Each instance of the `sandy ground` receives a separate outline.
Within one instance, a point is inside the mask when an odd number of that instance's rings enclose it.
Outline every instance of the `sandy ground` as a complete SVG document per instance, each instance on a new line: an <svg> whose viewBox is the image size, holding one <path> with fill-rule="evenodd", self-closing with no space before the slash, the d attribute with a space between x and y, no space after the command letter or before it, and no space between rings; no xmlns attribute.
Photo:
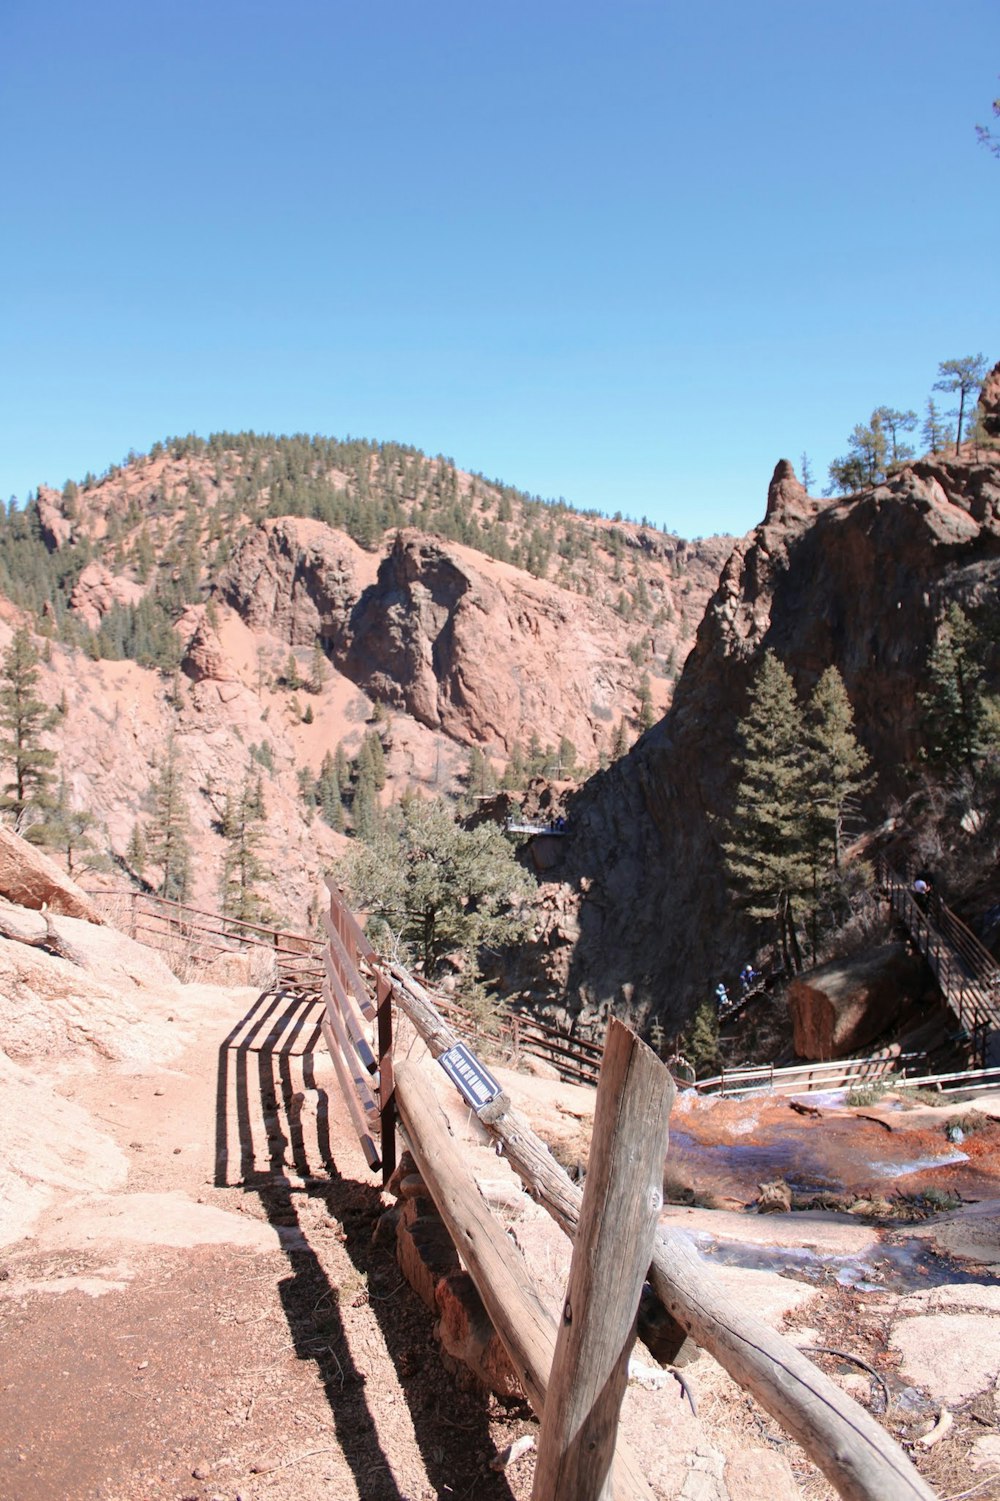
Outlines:
<svg viewBox="0 0 1000 1501"><path fill-rule="evenodd" d="M0 1495L18 1501L152 1501L152 1497L276 1501L319 1496L370 1501L421 1501L430 1497L523 1497L529 1493L488 1468L488 1460L527 1427L523 1411L506 1412L461 1392L440 1365L429 1314L401 1278L392 1252L372 1246L372 1228L384 1206L379 1182L364 1163L317 1037L317 1006L297 996L268 996L216 991L217 1003L198 1005L190 1043L168 1068L101 1069L66 1082L63 1092L95 1115L129 1158L123 1193L64 1195L41 1216L32 1235L0 1250Z"/></svg>

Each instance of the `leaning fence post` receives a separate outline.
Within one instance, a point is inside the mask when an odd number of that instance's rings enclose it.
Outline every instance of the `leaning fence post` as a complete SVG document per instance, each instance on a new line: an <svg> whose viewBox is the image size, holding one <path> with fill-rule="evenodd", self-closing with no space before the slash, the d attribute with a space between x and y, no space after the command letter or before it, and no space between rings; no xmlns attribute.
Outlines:
<svg viewBox="0 0 1000 1501"><path fill-rule="evenodd" d="M676 1091L666 1066L622 1023L613 1017L609 1025L598 1088L592 1144L570 1274L543 1413L532 1501L610 1501L615 1443L641 1291L648 1272L662 1200L663 1162L670 1110Z"/></svg>

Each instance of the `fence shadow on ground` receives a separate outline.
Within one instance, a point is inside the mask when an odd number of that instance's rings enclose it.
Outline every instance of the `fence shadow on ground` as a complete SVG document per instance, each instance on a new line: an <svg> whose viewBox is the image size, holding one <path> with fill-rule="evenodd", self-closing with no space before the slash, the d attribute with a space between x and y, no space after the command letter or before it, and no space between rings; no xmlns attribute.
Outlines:
<svg viewBox="0 0 1000 1501"><path fill-rule="evenodd" d="M431 1315L403 1278L392 1250L372 1243L373 1229L384 1208L380 1185L374 1178L363 1183L340 1173L327 1091L316 1083L315 1050L323 1046L320 1025L324 1005L317 996L279 989L262 993L219 1046L216 1121L216 1187L237 1187L257 1195L281 1242L290 1270L278 1289L296 1355L314 1364L329 1404L338 1441L365 1501L405 1501L388 1463L366 1388L366 1374L352 1358L342 1313L343 1303L367 1303L376 1319L403 1390L426 1472L438 1496L454 1501L474 1495L488 1501L511 1501L506 1477L486 1468L483 1462L493 1451L484 1396L461 1391L442 1365L431 1331ZM348 1288L332 1284L316 1242L318 1201L325 1208L324 1224L342 1226L343 1245L357 1274ZM315 1109L301 1109L305 1092ZM456 1453L467 1456L464 1475Z"/></svg>

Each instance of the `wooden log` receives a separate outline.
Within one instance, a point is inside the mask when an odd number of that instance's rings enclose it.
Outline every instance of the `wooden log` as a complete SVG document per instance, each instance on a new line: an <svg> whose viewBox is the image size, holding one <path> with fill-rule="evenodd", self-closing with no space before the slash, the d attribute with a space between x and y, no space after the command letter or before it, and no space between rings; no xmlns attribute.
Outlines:
<svg viewBox="0 0 1000 1501"><path fill-rule="evenodd" d="M480 1194L470 1168L453 1139L424 1069L430 1066L412 1059L396 1063L395 1096L406 1138L421 1175L476 1287L536 1414L543 1413L556 1339L555 1321L541 1299L522 1256ZM620 1439L614 1459L615 1501L652 1501L652 1493L628 1445Z"/></svg>
<svg viewBox="0 0 1000 1501"><path fill-rule="evenodd" d="M684 1238L661 1225L655 1242L650 1279L658 1297L670 1315L787 1429L847 1501L934 1501L934 1494L899 1447L868 1414L787 1341L751 1314L742 1313L718 1288L712 1274ZM526 1186L571 1238L575 1236L583 1196L519 1112L510 1105L493 1115L482 1111L479 1117ZM453 1044L454 1034L437 1016L426 992L398 966L393 966L397 1004L411 1020L436 1056Z"/></svg>
<svg viewBox="0 0 1000 1501"><path fill-rule="evenodd" d="M611 1501L611 1470L621 1404L624 1396L640 1298L650 1261L662 1200L664 1146L675 1089L665 1066L622 1022L610 1020L598 1087L590 1158L567 1291L545 1403L532 1494L535 1501Z"/></svg>

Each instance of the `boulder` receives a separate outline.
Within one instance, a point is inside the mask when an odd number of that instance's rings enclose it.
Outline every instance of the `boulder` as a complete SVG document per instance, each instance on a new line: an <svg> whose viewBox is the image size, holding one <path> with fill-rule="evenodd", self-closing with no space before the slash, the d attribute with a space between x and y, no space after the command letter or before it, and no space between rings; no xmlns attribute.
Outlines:
<svg viewBox="0 0 1000 1501"><path fill-rule="evenodd" d="M914 962L903 944L885 945L857 959L827 964L794 981L789 990L789 1003L793 1026L793 1045L797 1057L820 1061L849 1056L869 1044L898 1018L915 983Z"/></svg>
<svg viewBox="0 0 1000 1501"><path fill-rule="evenodd" d="M88 896L53 860L8 828L0 827L0 896L19 906L39 910L44 906L49 912L82 919L93 924L102 924L103 920Z"/></svg>

